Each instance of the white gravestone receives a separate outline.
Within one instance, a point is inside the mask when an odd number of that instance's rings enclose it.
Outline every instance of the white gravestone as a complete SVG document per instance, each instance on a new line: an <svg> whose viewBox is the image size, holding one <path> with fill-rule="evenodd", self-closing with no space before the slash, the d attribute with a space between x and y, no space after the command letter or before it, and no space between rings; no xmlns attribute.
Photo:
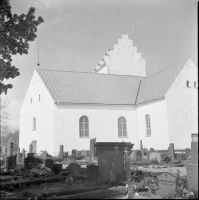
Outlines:
<svg viewBox="0 0 199 200"><path fill-rule="evenodd" d="M177 177L169 173L165 172L166 173L163 173L158 176L157 175L158 183L158 192L160 193L167 194L171 193L175 193L175 192L178 187L178 181Z"/></svg>

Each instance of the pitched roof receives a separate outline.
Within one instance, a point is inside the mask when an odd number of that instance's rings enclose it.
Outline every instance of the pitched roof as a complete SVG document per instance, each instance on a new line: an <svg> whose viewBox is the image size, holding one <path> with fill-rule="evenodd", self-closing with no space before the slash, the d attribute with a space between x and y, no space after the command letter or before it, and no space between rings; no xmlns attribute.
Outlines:
<svg viewBox="0 0 199 200"><path fill-rule="evenodd" d="M187 59L175 65L165 69L153 75L148 77L144 77L121 75L116 75L92 73L73 72L50 70L38 69L37 71L47 88L52 97L55 102L69 103L92 104L122 105L131 105L140 104L146 102L163 98L185 65L188 60Z"/></svg>
<svg viewBox="0 0 199 200"><path fill-rule="evenodd" d="M102 104L125 105L131 105L135 104L139 82L143 78L141 77L114 75L98 74L93 73L71 72L62 71L46 70L40 69L36 70L43 81L52 97L55 102L71 103L92 104Z"/></svg>
<svg viewBox="0 0 199 200"><path fill-rule="evenodd" d="M179 63L163 70L152 75L141 81L141 83L138 96L136 103L137 104L138 104L154 100L160 99L164 97L171 86L181 71L187 62L189 60L187 59L183 61L182 61Z"/></svg>

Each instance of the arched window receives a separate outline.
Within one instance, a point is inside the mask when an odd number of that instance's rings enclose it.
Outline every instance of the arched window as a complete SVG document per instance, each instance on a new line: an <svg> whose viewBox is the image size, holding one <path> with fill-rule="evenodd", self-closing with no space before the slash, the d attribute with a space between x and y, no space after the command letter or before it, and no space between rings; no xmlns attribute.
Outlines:
<svg viewBox="0 0 199 200"><path fill-rule="evenodd" d="M190 80L189 82L188 79L186 83L188 88L191 88L190 84Z"/></svg>
<svg viewBox="0 0 199 200"><path fill-rule="evenodd" d="M36 129L36 118L34 116L33 121L33 131L37 130Z"/></svg>
<svg viewBox="0 0 199 200"><path fill-rule="evenodd" d="M120 117L118 120L118 133L119 137L123 137L127 136L127 128L126 121L125 117Z"/></svg>
<svg viewBox="0 0 199 200"><path fill-rule="evenodd" d="M80 137L89 137L89 121L87 116L82 116L79 121L80 135Z"/></svg>
<svg viewBox="0 0 199 200"><path fill-rule="evenodd" d="M151 136L151 129L150 116L148 114L145 116L146 120L146 136Z"/></svg>
<svg viewBox="0 0 199 200"><path fill-rule="evenodd" d="M194 87L197 88L198 88L198 82L196 81L194 81Z"/></svg>

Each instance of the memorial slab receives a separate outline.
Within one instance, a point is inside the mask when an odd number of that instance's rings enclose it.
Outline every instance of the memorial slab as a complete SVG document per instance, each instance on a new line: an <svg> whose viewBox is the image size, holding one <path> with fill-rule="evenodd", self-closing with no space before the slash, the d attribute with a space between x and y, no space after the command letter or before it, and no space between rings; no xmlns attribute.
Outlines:
<svg viewBox="0 0 199 200"><path fill-rule="evenodd" d="M175 176L169 173L165 172L166 173L163 173L157 176L158 186L158 193L164 194L168 194L175 193L178 188L178 178Z"/></svg>
<svg viewBox="0 0 199 200"><path fill-rule="evenodd" d="M80 175L81 173L81 165L80 165L77 163L71 163L69 166L69 174L72 175Z"/></svg>

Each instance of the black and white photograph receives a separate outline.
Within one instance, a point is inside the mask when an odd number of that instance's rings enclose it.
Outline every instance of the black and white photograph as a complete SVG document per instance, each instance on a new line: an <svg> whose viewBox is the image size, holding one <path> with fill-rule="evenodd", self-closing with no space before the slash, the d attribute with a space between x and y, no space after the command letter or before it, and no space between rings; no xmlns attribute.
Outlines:
<svg viewBox="0 0 199 200"><path fill-rule="evenodd" d="M198 199L198 0L0 0L0 103L1 137L0 150L1 158L0 185L1 199L29 199L33 200L46 199Z"/></svg>

